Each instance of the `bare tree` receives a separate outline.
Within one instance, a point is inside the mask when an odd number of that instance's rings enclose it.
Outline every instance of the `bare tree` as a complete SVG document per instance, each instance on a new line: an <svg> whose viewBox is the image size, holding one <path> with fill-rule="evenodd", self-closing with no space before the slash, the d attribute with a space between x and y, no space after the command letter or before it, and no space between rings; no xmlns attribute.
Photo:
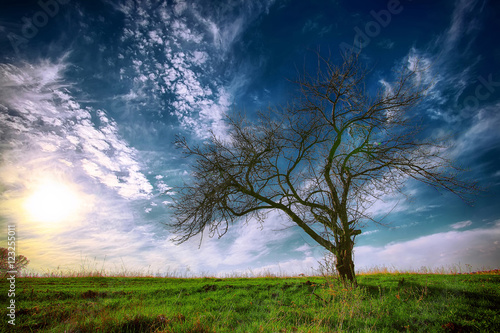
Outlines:
<svg viewBox="0 0 500 333"><path fill-rule="evenodd" d="M313 75L306 74L296 81L300 94L291 104L259 113L257 121L252 122L242 115L227 118L229 137L220 138L213 135L201 145L190 145L185 138L178 137L176 143L186 154L194 159L192 177L192 183L183 185L174 203L174 230L179 236L176 240L179 244L208 229L210 236L225 234L231 224L242 217L263 219L269 210L278 210L306 232L314 240L335 256L338 273L343 282L356 282L353 259L353 248L355 239L364 223L375 218L369 212L372 205L383 196L401 190L408 179L417 180L439 189L449 190L466 200L466 195L476 186L456 178L459 171L444 154L446 146L439 140L420 140L421 127L413 121L408 112L425 96L426 88L419 84L421 69L403 66L396 74L397 80L384 85L377 94L370 94L365 86L366 72L362 67L357 55L344 55L342 64L336 65L318 54L318 71Z"/></svg>
<svg viewBox="0 0 500 333"><path fill-rule="evenodd" d="M29 260L24 256L20 255L13 257L14 255L10 253L8 248L0 248L0 273L5 277L8 271L16 271L19 275L21 271L29 264ZM15 260L9 260L13 258Z"/></svg>

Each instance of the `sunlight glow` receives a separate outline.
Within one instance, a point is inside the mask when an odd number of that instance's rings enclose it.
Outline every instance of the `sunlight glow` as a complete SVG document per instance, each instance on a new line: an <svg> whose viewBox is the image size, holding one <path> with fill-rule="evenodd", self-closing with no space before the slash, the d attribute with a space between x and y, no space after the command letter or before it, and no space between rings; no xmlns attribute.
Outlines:
<svg viewBox="0 0 500 333"><path fill-rule="evenodd" d="M57 181L48 180L40 184L25 201L24 207L32 220L37 222L52 223L59 223L72 218L77 212L81 205L81 199L77 191L72 188L68 185Z"/></svg>

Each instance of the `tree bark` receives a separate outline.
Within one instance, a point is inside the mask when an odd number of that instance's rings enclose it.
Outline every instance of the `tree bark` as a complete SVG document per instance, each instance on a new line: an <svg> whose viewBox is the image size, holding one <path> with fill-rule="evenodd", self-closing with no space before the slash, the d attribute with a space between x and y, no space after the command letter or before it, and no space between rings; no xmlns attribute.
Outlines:
<svg viewBox="0 0 500 333"><path fill-rule="evenodd" d="M337 247L338 249L336 257L336 268L339 274L340 279L343 284L350 284L356 287L357 283L354 269L353 254L353 250L354 242L350 236L343 236Z"/></svg>

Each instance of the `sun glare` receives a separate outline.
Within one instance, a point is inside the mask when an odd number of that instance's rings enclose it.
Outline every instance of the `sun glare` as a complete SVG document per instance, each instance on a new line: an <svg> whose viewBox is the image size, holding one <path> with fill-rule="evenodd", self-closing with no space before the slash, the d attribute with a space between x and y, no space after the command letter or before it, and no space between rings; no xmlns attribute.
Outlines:
<svg viewBox="0 0 500 333"><path fill-rule="evenodd" d="M68 185L60 182L52 181L46 181L39 185L25 201L25 208L30 218L34 221L48 223L59 223L72 218L78 210L81 204L78 193Z"/></svg>

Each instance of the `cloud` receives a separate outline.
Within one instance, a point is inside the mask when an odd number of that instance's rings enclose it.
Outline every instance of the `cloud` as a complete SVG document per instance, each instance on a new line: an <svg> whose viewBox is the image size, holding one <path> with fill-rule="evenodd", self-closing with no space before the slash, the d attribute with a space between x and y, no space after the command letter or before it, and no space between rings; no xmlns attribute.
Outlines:
<svg viewBox="0 0 500 333"><path fill-rule="evenodd" d="M458 222L449 226L453 229L459 229L467 227L471 225L472 225L472 221L468 220L466 221Z"/></svg>
<svg viewBox="0 0 500 333"><path fill-rule="evenodd" d="M233 85L231 76L237 73L237 69L228 68L228 55L232 47L247 25L268 9L274 1L251 1L242 6L230 1L219 3L215 8L203 2L192 2L178 1L172 6L166 3L156 4L126 1L123 5L114 7L125 14L125 24L121 38L120 57L123 69L132 66L133 71L122 71L121 79L126 82L132 82L133 86L129 94L117 96L131 105L136 101L144 101L159 104L158 108L166 110L177 119L182 128L190 131L199 138L206 138L211 131L223 138L226 134L224 116L230 109L235 91L238 87Z"/></svg>
<svg viewBox="0 0 500 333"><path fill-rule="evenodd" d="M358 269L368 268L376 266L394 267L398 269L417 269L421 267L434 268L450 268L458 263L472 265L474 270L490 267L497 267L500 254L500 220L498 220L488 226L464 231L452 231L434 234L417 238L406 242L390 243L382 247L366 246L355 247L355 262Z"/></svg>
<svg viewBox="0 0 500 333"><path fill-rule="evenodd" d="M446 32L437 42L443 42L443 53L456 52L459 41L465 37L469 37L472 32L478 29L479 25L477 12L481 12L486 1L476 0L461 0L456 2L455 8L453 12L450 26Z"/></svg>
<svg viewBox="0 0 500 333"><path fill-rule="evenodd" d="M304 25L302 29L302 34L307 33L315 30L318 29L318 22L315 20L308 19Z"/></svg>
<svg viewBox="0 0 500 333"><path fill-rule="evenodd" d="M36 238L28 237L23 243L23 251L32 261L31 268L39 272L56 270L58 266L65 271L78 270L82 263L82 253L89 258L97 258L96 268L104 267L107 272L119 272L125 270L133 272L137 271L141 272L152 271L160 274L195 275L227 275L246 272L250 267L258 267L253 273L265 270L273 270L272 266L258 264L262 262L268 262L276 258L283 258L283 253L273 254L278 249L282 249L295 233L290 229L282 230L291 225L275 212L270 212L268 220L262 225L254 219L250 219L247 224L242 221L232 226L223 239L208 237L208 232L204 233L203 241L200 247L200 238L195 237L180 245L170 242L174 235L161 236L156 227L148 224L139 225L122 214L116 214L125 208L125 203L120 203L112 207L99 207L100 215L96 221L64 232L56 232L49 234L38 234ZM305 259L296 260L288 258L278 265L283 271L300 273L309 268L314 261L311 255L312 249L305 244L296 249L304 253ZM107 215L110 219L108 224L102 226L98 221L105 220ZM74 233L78 234L78 242L74 242ZM144 209L151 213L152 204ZM45 245L58 243L49 247Z"/></svg>
<svg viewBox="0 0 500 333"><path fill-rule="evenodd" d="M295 249L294 251L302 252L306 254L306 255L310 255L311 253L312 248L307 244L303 244L303 245Z"/></svg>
<svg viewBox="0 0 500 333"><path fill-rule="evenodd" d="M464 92L475 78L471 77L475 71L474 68L480 60L471 51L471 47L478 34L481 23L482 13L485 1L479 0L461 0L456 2L448 28L431 42L423 49L411 48L405 60L409 68L415 68L415 64L419 63L421 71L416 75L416 82L420 83L427 87L426 96L421 109L426 111L432 120L443 120L454 125L461 122L465 119L472 117L476 114L477 110L472 110L459 103Z"/></svg>
<svg viewBox="0 0 500 333"><path fill-rule="evenodd" d="M122 78L125 82L132 82L133 86L130 93L120 97L131 104L136 100L146 100L150 103L163 104L159 107L164 109L177 118L181 127L192 131L199 137L206 137L210 129L221 129L221 115L228 110L228 103L220 103L227 100L226 92L220 82L213 80L214 69L218 64L220 58L211 56L213 49L205 40L205 31L189 19L187 13L195 9L184 2L179 2L173 7L163 3L153 10L150 3L138 4L139 10L123 10L127 15L121 40L123 45L120 53L123 57L124 67L132 66L133 72L123 73Z"/></svg>
<svg viewBox="0 0 500 333"><path fill-rule="evenodd" d="M392 49L396 43L391 40L386 38L377 43L381 48L386 49Z"/></svg>
<svg viewBox="0 0 500 333"><path fill-rule="evenodd" d="M323 16L319 16L313 20L309 19L310 20L307 20L302 29L302 33L304 34L314 32L321 36L328 33L332 30L333 26L334 25L331 25L320 27L319 22Z"/></svg>
<svg viewBox="0 0 500 333"><path fill-rule="evenodd" d="M132 199L145 198L150 195L152 188L145 176L141 172L141 166L137 161L137 151L132 148L119 136L117 123L103 111L81 106L71 97L70 84L66 83L63 76L66 65L63 58L59 63L41 62L37 64L25 64L19 67L0 63L1 88L0 107L3 111L0 115L0 126L10 144L5 149L14 152L18 161L12 163L34 163L31 168L37 167L37 160L43 159L46 167L50 162L53 166L60 165L61 160L67 161L73 168L66 168L74 175L81 172L114 190L124 197Z"/></svg>
<svg viewBox="0 0 500 333"><path fill-rule="evenodd" d="M358 236L362 237L360 236L366 236L372 234L377 233L381 230L371 230L367 231L362 231L362 233Z"/></svg>
<svg viewBox="0 0 500 333"><path fill-rule="evenodd" d="M409 68L415 68L418 62L424 70L416 75L416 81L428 87L425 98L419 107L420 111L425 112L432 122L436 120L447 122L444 126L429 128L434 132L429 134L430 138L440 139L444 136L450 137L451 148L442 152L448 158L459 161L467 161L471 166L478 157L484 152L498 147L499 135L497 129L500 125L500 118L497 111L500 104L496 101L489 101L483 95L477 96L478 88L482 88L481 92L488 91L484 86L479 86L486 79L479 77L479 84L473 74L477 71L476 67L481 59L471 51L470 47L479 34L485 1L479 0L462 0L456 2L448 28L423 50L412 47L404 60ZM476 91L476 95L465 95L465 91Z"/></svg>
<svg viewBox="0 0 500 333"><path fill-rule="evenodd" d="M500 137L500 133L496 130L500 127L500 115L497 110L500 106L500 102L496 104L482 108L476 111L477 112L473 117L468 128L467 128L455 138L452 148L449 152L449 156L456 158L463 156L468 156L469 158L485 151L485 148L490 149L498 147Z"/></svg>
<svg viewBox="0 0 500 333"><path fill-rule="evenodd" d="M375 198L370 198L373 202L365 212L367 215L380 218L385 216L388 214L404 211L409 207L405 201L406 199L403 194L397 193L393 193L395 194L382 195Z"/></svg>
<svg viewBox="0 0 500 333"><path fill-rule="evenodd" d="M22 246L23 252L31 261L30 267L42 271L59 266L78 267L82 254L98 256L105 254L113 257L117 265L119 252L128 253L134 250L133 246L125 249L125 244L143 244L140 235L129 235L135 219L131 202L151 197L153 188L142 171L143 165L139 162L141 153L129 145L119 134L118 124L103 110L83 106L71 95L74 88L64 75L68 65L66 57L57 62L45 61L16 65L0 63L0 132L2 136L0 178L4 191L1 196L0 210L4 223L14 223L23 235ZM52 179L74 188L83 208L57 225L38 223L26 218L26 211L22 208L23 201L36 187L38 182Z"/></svg>
<svg viewBox="0 0 500 333"><path fill-rule="evenodd" d="M87 224L79 228L74 228L66 232L57 231L51 234L39 234L35 237L29 237L23 240L22 246L24 254L31 260L29 268L38 273L59 271L68 272L75 272L83 269L87 272L104 269L107 273L115 272L115 273L128 271L145 273L148 268L153 271L164 269L168 266L175 269L180 269L181 265L170 264L164 254L159 251L160 245L153 238L154 230L149 226L132 226L128 223L122 224L117 223L117 217L112 220L112 226ZM75 234L78 234L78 241L75 241ZM24 231L24 227L20 225L20 231Z"/></svg>
<svg viewBox="0 0 500 333"><path fill-rule="evenodd" d="M253 273L253 276L264 276L268 274L273 274L277 276L295 276L300 274L311 275L316 275L318 271L319 265L318 259L312 256L308 256L303 259L294 259L288 260L274 264L266 265L252 269L251 268L251 273ZM241 270L234 272L244 275L245 271Z"/></svg>
<svg viewBox="0 0 500 333"><path fill-rule="evenodd" d="M232 238L231 245L227 250L228 255L224 259L223 263L227 265L235 265L243 264L250 265L261 257L269 254L273 246L283 245L284 241L294 233L289 230L281 230L285 225L290 226L289 222L283 219L278 212L270 211L266 219L266 222L262 224L254 219L250 219L248 223L242 224L228 236Z"/></svg>
<svg viewBox="0 0 500 333"><path fill-rule="evenodd" d="M175 1L174 11L176 15L181 15L187 8L187 4L186 2L181 0L176 0L178 1Z"/></svg>
<svg viewBox="0 0 500 333"><path fill-rule="evenodd" d="M227 55L233 45L246 26L263 12L267 12L273 1L257 1L247 2L244 6L231 2L219 3L217 7L209 6L201 2L188 3L184 1L176 1L173 7L165 3L154 5L148 2L135 2L127 1L123 5L114 7L125 14L125 24L121 38L122 46L120 50L122 66L126 68L132 64L133 72L122 71L122 80L133 82L133 87L128 95L116 96L131 104L136 100L159 104L159 108L169 111L170 115L176 117L181 127L192 132L199 138L206 138L211 131L222 137L226 135L226 127L224 121L224 114L229 111L236 87L232 87L231 78L225 78L233 72L227 65ZM218 71L224 61L224 73Z"/></svg>
<svg viewBox="0 0 500 333"><path fill-rule="evenodd" d="M420 213L427 212L433 210L442 206L443 205L434 205L430 204L432 205L427 205L415 208L415 209L412 211L416 213Z"/></svg>
<svg viewBox="0 0 500 333"><path fill-rule="evenodd" d="M212 45L216 47L218 52L222 51L221 56L225 56L247 26L263 13L268 14L270 6L274 4L275 0L260 0L255 1L247 1L242 4L232 1L220 2L216 8L207 9L203 5L191 8L192 13L200 23L204 25L206 30L212 36Z"/></svg>
<svg viewBox="0 0 500 333"><path fill-rule="evenodd" d="M171 25L172 30L173 28L172 34L174 38L176 37L186 42L200 43L203 39L203 36L199 33L194 32L186 26L188 25L182 21L178 20L174 20Z"/></svg>

